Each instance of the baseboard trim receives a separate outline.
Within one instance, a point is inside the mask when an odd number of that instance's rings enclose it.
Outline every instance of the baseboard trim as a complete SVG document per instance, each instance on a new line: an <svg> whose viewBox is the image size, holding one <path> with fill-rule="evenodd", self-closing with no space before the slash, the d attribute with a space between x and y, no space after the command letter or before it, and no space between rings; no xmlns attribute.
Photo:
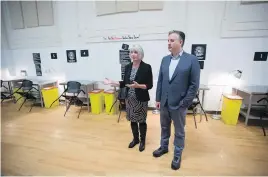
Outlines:
<svg viewBox="0 0 268 177"><path fill-rule="evenodd" d="M221 113L221 111L204 111L208 114L216 114L220 115ZM148 110L155 110L155 108L153 107L148 107ZM191 112L191 110L188 111Z"/></svg>
<svg viewBox="0 0 268 177"><path fill-rule="evenodd" d="M216 114L220 115L221 113L221 111L204 111L208 114ZM148 107L148 110L151 111L155 110L157 108L153 107ZM64 104L65 102L65 100L61 99L58 101ZM191 110L189 110L188 113L191 113Z"/></svg>
<svg viewBox="0 0 268 177"><path fill-rule="evenodd" d="M221 111L206 111L207 114L216 114L221 115Z"/></svg>

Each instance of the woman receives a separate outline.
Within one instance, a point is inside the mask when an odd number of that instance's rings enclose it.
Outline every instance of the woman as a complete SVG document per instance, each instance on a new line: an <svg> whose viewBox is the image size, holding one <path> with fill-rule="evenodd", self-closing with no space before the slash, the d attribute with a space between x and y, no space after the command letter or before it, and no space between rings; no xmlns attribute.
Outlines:
<svg viewBox="0 0 268 177"><path fill-rule="evenodd" d="M133 140L129 143L129 148L132 148L140 142L139 151L142 152L145 148L145 141L147 129L146 118L147 118L148 102L150 99L148 90L150 90L153 86L153 79L151 66L142 61L144 54L142 47L138 45L134 45L130 50L130 57L133 61L131 63L125 66L125 75L123 81L116 82L106 78L104 82L105 84L109 84L113 86L120 86L120 88L127 87L126 92L127 90L126 105L127 118L131 123L131 127L133 135ZM138 139L140 134L140 140Z"/></svg>

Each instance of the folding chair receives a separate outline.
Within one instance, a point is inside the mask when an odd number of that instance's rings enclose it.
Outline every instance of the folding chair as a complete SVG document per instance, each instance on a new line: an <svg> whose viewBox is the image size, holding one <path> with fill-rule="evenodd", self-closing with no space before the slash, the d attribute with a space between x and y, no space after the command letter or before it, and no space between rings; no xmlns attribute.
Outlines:
<svg viewBox="0 0 268 177"><path fill-rule="evenodd" d="M16 92L13 93L9 96L13 96L16 93L21 95L21 97L16 100L15 103L16 103L22 98L24 98L24 100L20 107L18 111L20 111L20 110L27 100L34 100L34 102L33 102L29 111L30 113L32 109L38 98L33 95L32 92L33 90L37 90L35 91L39 92L38 89L32 86L34 85L32 81L28 80L23 80L21 85ZM21 90L23 91L20 91Z"/></svg>
<svg viewBox="0 0 268 177"><path fill-rule="evenodd" d="M81 106L80 109L79 113L77 118L79 118L83 104L83 100L82 102L78 97L78 96L82 91L85 95L85 92L80 88L82 84L76 81L70 81L68 82L67 83L67 87L64 91L50 106L51 107L56 101L60 99L60 97L65 97L65 99L67 99L69 103L67 105L65 113L64 112L64 117L72 104L74 104L78 106ZM69 94L73 94L73 96L67 96L68 92Z"/></svg>
<svg viewBox="0 0 268 177"><path fill-rule="evenodd" d="M256 102L258 103L264 100L266 101L266 106L262 107L258 106L259 107L252 107L251 110L251 114L255 115L256 116L260 117L260 121L261 127L263 131L264 136L266 136L266 132L264 126L263 118L266 117L268 117L268 99L266 98L262 98Z"/></svg>
<svg viewBox="0 0 268 177"><path fill-rule="evenodd" d="M7 95L7 92L2 92L2 88L7 89L5 90L10 90L5 86L3 85L3 81L1 79L1 102L3 102L5 100L10 99L10 98L9 94L7 97L6 93Z"/></svg>
<svg viewBox="0 0 268 177"><path fill-rule="evenodd" d="M191 109L192 109L194 118L195 126L195 128L197 128L196 119L196 117L195 117L197 113L198 105L200 105L200 107L206 118L206 121L208 121L208 119L206 113L203 108L199 98L199 92L198 92L190 107L188 108ZM201 123L201 118L200 121Z"/></svg>
<svg viewBox="0 0 268 177"><path fill-rule="evenodd" d="M10 89L10 84L8 81L9 87L8 89L5 85L2 84L6 81L1 80L1 104L4 100L8 100L13 98L12 96L11 87ZM6 89L7 91L2 92L2 88Z"/></svg>
<svg viewBox="0 0 268 177"><path fill-rule="evenodd" d="M119 102L119 113L118 122L117 120L118 124L121 116L121 112L123 108L123 107L125 104L126 95L127 95L126 91L126 87L122 88L121 88L116 92L118 92L118 96L116 100L113 104L110 110L110 113L113 107L117 102L118 100Z"/></svg>

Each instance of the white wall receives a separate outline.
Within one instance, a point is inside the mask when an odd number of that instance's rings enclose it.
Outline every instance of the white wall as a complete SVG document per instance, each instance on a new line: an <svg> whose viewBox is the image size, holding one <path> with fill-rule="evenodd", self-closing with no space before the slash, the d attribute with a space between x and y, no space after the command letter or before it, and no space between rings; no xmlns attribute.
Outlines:
<svg viewBox="0 0 268 177"><path fill-rule="evenodd" d="M162 57L168 53L167 46L166 33L172 29L179 29L185 31L186 35L185 51L190 52L192 43L202 43L207 44L207 55L205 63L205 69L201 71L201 83L209 86L211 90L206 93L205 109L210 110L214 110L218 109L218 104L221 91L226 83L226 76L229 71L237 69L243 70L242 83L248 85L268 85L268 80L264 78L268 73L268 62L253 62L254 51L268 51L268 41L267 37L260 37L256 31L250 38L245 37L233 38L221 38L223 33L222 20L226 15L226 6L225 2L199 2L169 1L164 3L164 10L147 12L127 13L96 17L95 12L95 3L82 1L78 2L67 2L59 1L54 3L55 26L26 29L23 31L13 31L9 28L8 15L5 15L5 19L8 39L12 49L12 57L13 61L12 65L8 65L9 68L14 67L18 75L21 69L26 69L29 75L35 76L35 70L32 58L32 53L41 52L42 68L44 77L51 77L61 79L78 79L101 80L105 77L109 77L116 80L120 79L119 50L123 42L107 42L101 43L101 37L95 37L101 35L136 33L141 33L144 40L139 41L125 42L129 44L138 43L143 46L145 53L144 61L152 65L155 83L156 82L158 70ZM67 63L66 58L66 49L76 49L78 62L73 64ZM80 49L89 49L89 58L80 58ZM154 104L156 84L150 92L151 96L150 106ZM58 60L50 60L50 53L58 52ZM6 57L2 56L2 60L10 60ZM161 33L154 35L148 35L154 32ZM225 36L230 33L224 33Z"/></svg>
<svg viewBox="0 0 268 177"><path fill-rule="evenodd" d="M5 77L9 76L10 71L14 65L13 62L12 56L12 52L9 47L8 41L6 33L6 31L3 20L1 20L1 77ZM2 15L2 10L1 13Z"/></svg>

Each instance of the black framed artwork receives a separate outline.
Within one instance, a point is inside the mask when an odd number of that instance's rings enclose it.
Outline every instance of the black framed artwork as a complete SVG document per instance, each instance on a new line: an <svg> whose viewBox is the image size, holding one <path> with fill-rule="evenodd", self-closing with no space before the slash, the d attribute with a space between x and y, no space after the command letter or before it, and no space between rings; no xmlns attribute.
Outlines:
<svg viewBox="0 0 268 177"><path fill-rule="evenodd" d="M33 56L33 60L35 67L36 71L36 75L38 76L42 76L41 60L41 58L40 53L34 53L32 54Z"/></svg>
<svg viewBox="0 0 268 177"><path fill-rule="evenodd" d="M131 62L130 55L129 57L130 51L128 50L119 50L119 60L120 64L125 64L125 65L130 63Z"/></svg>
<svg viewBox="0 0 268 177"><path fill-rule="evenodd" d="M204 69L204 61L199 61L200 69Z"/></svg>
<svg viewBox="0 0 268 177"><path fill-rule="evenodd" d="M89 54L88 50L81 50L80 53L81 57L88 57L89 55Z"/></svg>
<svg viewBox="0 0 268 177"><path fill-rule="evenodd" d="M51 53L51 59L57 59L57 53Z"/></svg>
<svg viewBox="0 0 268 177"><path fill-rule="evenodd" d="M129 45L127 44L122 44L122 49L124 50L128 50L129 49Z"/></svg>
<svg viewBox="0 0 268 177"><path fill-rule="evenodd" d="M199 60L205 60L206 58L206 49L207 45L205 44L192 44L191 54L196 56L198 59Z"/></svg>
<svg viewBox="0 0 268 177"><path fill-rule="evenodd" d="M119 61L121 65L121 76L122 80L124 78L125 70L125 66L130 63L131 63L131 60L129 55L130 51L128 50L126 50L122 49L124 50L119 50ZM125 46L124 46L125 49L129 47ZM123 46L122 47L123 49Z"/></svg>
<svg viewBox="0 0 268 177"><path fill-rule="evenodd" d="M41 64L35 64L36 72L37 77L38 76L42 76L42 71Z"/></svg>
<svg viewBox="0 0 268 177"><path fill-rule="evenodd" d="M33 58L34 64L40 64L41 62L41 60L40 53L33 53L32 56L33 54Z"/></svg>
<svg viewBox="0 0 268 177"><path fill-rule="evenodd" d="M76 54L76 50L66 50L67 60L68 63L73 63L77 62Z"/></svg>
<svg viewBox="0 0 268 177"><path fill-rule="evenodd" d="M268 52L255 52L254 57L254 61L267 61L268 53Z"/></svg>
<svg viewBox="0 0 268 177"><path fill-rule="evenodd" d="M36 75L38 76L42 76L42 71L40 70L36 70Z"/></svg>

